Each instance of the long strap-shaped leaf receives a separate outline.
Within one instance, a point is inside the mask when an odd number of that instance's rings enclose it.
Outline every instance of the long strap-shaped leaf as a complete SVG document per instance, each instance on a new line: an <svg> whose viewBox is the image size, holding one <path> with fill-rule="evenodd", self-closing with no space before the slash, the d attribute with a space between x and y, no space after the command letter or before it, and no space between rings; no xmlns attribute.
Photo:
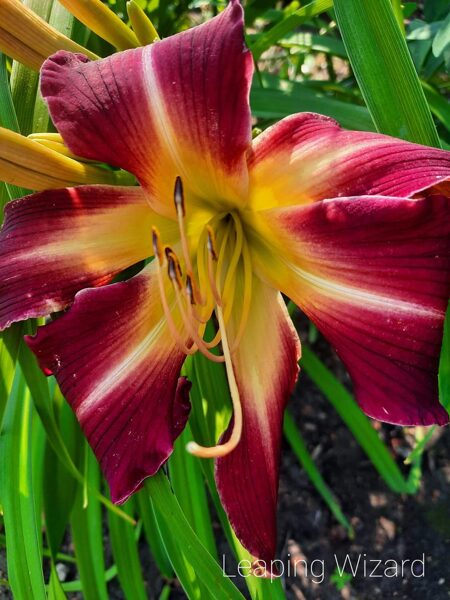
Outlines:
<svg viewBox="0 0 450 600"><path fill-rule="evenodd" d="M426 99L409 53L406 43L392 9L390 0L333 0L338 24L349 58L362 93L378 130L383 133L418 143L439 147L439 140Z"/></svg>
<svg viewBox="0 0 450 600"><path fill-rule="evenodd" d="M211 598L218 600L242 600L243 596L228 578L224 576L222 569L201 543L190 526L176 498L172 492L167 478L161 471L146 481L146 488L151 498L158 523L162 523L164 529L170 528L171 535L177 539L179 545L190 552L190 562L202 584L207 588ZM170 558L170 551L167 547L168 552Z"/></svg>
<svg viewBox="0 0 450 600"><path fill-rule="evenodd" d="M5 413L0 446L0 487L5 525L9 581L15 600L45 600L46 596L45 592L39 536L32 478L33 450L33 439L31 434L32 412L32 403L20 369L16 375Z"/></svg>

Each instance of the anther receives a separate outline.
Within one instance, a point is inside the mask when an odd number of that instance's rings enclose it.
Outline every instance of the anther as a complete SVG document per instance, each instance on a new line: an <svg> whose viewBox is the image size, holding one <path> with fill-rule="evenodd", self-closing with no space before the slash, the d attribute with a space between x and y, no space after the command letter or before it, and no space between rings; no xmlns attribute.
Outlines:
<svg viewBox="0 0 450 600"><path fill-rule="evenodd" d="M174 192L174 201L178 216L185 217L185 208L184 197L183 186L181 178L177 176L175 181Z"/></svg>
<svg viewBox="0 0 450 600"><path fill-rule="evenodd" d="M156 256L160 264L162 264L163 259L163 255L162 246L161 244L159 232L156 227L152 226L152 242L154 255Z"/></svg>
<svg viewBox="0 0 450 600"><path fill-rule="evenodd" d="M191 278L188 274L186 277L186 291L189 301L191 305L195 305L196 304L194 296L194 293L192 285L192 280Z"/></svg>
<svg viewBox="0 0 450 600"><path fill-rule="evenodd" d="M170 280L177 285L178 289L182 290L182 274L180 265L178 260L174 252L167 248L166 249L166 255L168 263L168 275Z"/></svg>
<svg viewBox="0 0 450 600"><path fill-rule="evenodd" d="M216 244L215 235L213 230L208 224L206 228L207 230L207 248L209 253L215 262L217 260Z"/></svg>

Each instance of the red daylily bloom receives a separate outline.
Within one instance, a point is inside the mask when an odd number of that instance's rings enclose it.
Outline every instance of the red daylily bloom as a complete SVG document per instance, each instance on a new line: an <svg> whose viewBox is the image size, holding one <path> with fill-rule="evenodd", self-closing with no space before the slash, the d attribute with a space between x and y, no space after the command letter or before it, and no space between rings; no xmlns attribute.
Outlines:
<svg viewBox="0 0 450 600"><path fill-rule="evenodd" d="M441 183L450 180L450 153L371 133L343 131L335 121L315 114L299 114L285 119L252 141L249 99L253 60L244 44L242 7L233 0L225 11L208 23L146 47L126 51L97 62L62 50L45 61L41 73L41 89L55 125L72 153L126 169L136 175L141 187L84 186L43 192L9 203L0 239L0 326L70 308L64 315L27 340L46 373L53 373L78 419L104 471L114 501L122 502L166 461L189 413L188 382L178 376L185 356L197 351L226 364L235 416L219 445L210 449L191 444L193 454L216 457L216 478L222 501L238 537L255 558L270 562L275 553L278 470L283 411L298 374L300 344L279 291L293 299L333 344L351 374L359 403L369 416L397 424L446 424L449 416L438 401L437 373L444 317L450 290L450 225L448 188ZM215 311L220 326L214 343L222 342L223 358L211 354L212 343L204 340L205 323ZM155 260L128 281L106 285L122 270L155 253Z"/></svg>

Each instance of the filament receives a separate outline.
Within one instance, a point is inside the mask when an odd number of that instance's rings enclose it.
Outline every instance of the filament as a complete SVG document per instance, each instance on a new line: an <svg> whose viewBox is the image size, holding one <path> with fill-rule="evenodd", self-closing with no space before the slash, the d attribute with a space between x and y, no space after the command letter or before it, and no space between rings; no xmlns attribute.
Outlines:
<svg viewBox="0 0 450 600"><path fill-rule="evenodd" d="M205 301L197 287L193 278L193 268L190 256L189 247L185 227L185 207L183 186L181 178L177 175L174 190L174 201L176 210L181 242L183 258L185 262L187 273L191 276L191 280L193 292L193 296L196 303L203 304Z"/></svg>
<svg viewBox="0 0 450 600"><path fill-rule="evenodd" d="M234 340L232 348L232 352L236 351L244 334L250 312L252 292L252 277L253 277L250 253L247 244L245 243L242 251L244 271L244 292L242 304L242 309L240 321L235 339Z"/></svg>
<svg viewBox="0 0 450 600"><path fill-rule="evenodd" d="M187 355L192 355L198 350L194 343L190 346L187 346L182 339L173 319L171 311L168 304L163 278L161 264L158 257L157 260L157 276L162 306L170 332L181 351Z"/></svg>
<svg viewBox="0 0 450 600"><path fill-rule="evenodd" d="M209 351L206 344L197 331L195 322L189 318L183 305L183 298L175 280L172 281L181 315L185 326L189 334L193 339L199 351L203 354L210 360L214 362L224 362L225 358L224 356L214 354Z"/></svg>

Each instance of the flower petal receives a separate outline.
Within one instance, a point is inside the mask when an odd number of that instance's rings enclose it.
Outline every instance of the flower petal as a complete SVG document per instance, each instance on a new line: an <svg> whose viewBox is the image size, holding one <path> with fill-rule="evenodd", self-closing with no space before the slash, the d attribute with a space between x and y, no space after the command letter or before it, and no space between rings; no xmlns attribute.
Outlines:
<svg viewBox="0 0 450 600"><path fill-rule="evenodd" d="M448 416L438 400L438 368L444 318L450 291L450 214L448 197L433 196L419 200L385 197L344 198L320 202L312 205L269 210L259 213L258 234L266 236L266 247L254 238L260 249L253 255L258 269L301 307L336 349L352 377L358 402L367 414L383 421L404 425L447 424Z"/></svg>
<svg viewBox="0 0 450 600"><path fill-rule="evenodd" d="M244 46L242 7L237 0L233 0L226 10L207 23L145 47L116 54L103 60L91 62L81 55L59 52L47 60L42 69L41 89L55 124L70 149L77 155L102 161L121 167L135 174L146 189L154 206L173 212L173 186L177 175L182 176L188 202L198 197L210 200L237 201L247 189L247 170L245 154L251 144L251 118L248 98L252 72L251 54Z"/></svg>
<svg viewBox="0 0 450 600"><path fill-rule="evenodd" d="M155 473L172 452L174 441L184 428L190 408L188 397L190 384L178 375L185 356L177 349L168 331L162 309L153 264L128 281L114 284L98 289L84 290L77 295L74 305L63 317L38 330L36 337L26 339L45 372L54 374L65 397L74 411L87 438L95 453L110 487L112 501L123 502L140 486L145 478Z"/></svg>
<svg viewBox="0 0 450 600"><path fill-rule="evenodd" d="M61 310L71 303L76 292L83 288L107 283L120 271L152 254L151 239L151 228L154 223L164 232L164 238L170 240L172 231L176 234L176 224L155 215L148 205L141 189L130 187L87 186L42 192L9 203L5 210L5 221L0 234L0 328L4 328L13 322L31 317L43 316Z"/></svg>
<svg viewBox="0 0 450 600"><path fill-rule="evenodd" d="M243 409L243 430L240 443L231 453L216 461L216 480L221 499L237 537L251 554L269 564L276 554L276 513L280 449L284 408L297 378L300 349L298 338L288 315L281 294L254 277L252 294L253 299L246 331L233 357L233 364ZM235 317L230 326L229 336L231 345L238 326ZM230 429L224 438L230 435Z"/></svg>
<svg viewBox="0 0 450 600"><path fill-rule="evenodd" d="M249 203L257 210L280 206L298 205L329 198L363 195L379 195L407 197L450 178L450 152L414 144L380 134L343 130L333 119L312 113L300 113L286 118L267 130L254 140L252 153L249 159L249 166L251 197Z"/></svg>

